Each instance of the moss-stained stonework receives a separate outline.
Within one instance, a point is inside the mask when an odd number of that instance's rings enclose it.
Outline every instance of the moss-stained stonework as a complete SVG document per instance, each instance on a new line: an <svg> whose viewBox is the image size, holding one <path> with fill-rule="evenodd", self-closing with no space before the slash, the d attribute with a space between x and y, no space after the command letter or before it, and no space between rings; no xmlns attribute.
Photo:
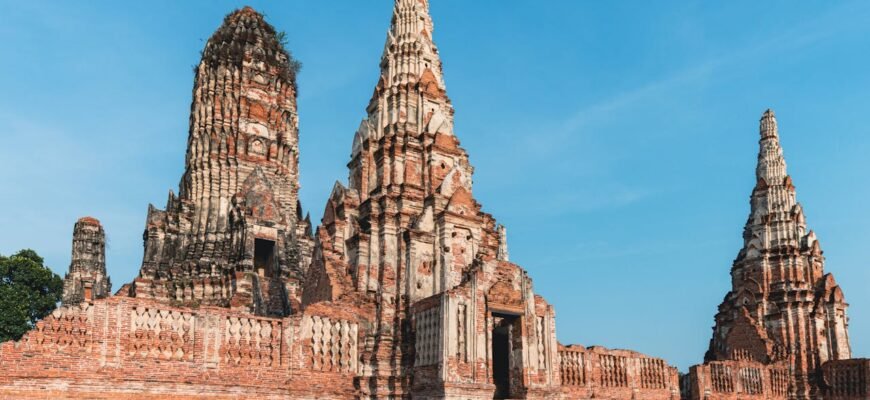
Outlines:
<svg viewBox="0 0 870 400"><path fill-rule="evenodd" d="M195 77L185 173L181 180L178 197L170 193L165 210L149 207L145 235L145 255L139 276L129 288L129 295L191 305L196 304L220 305L260 315L285 316L299 305L299 286L309 260L311 251L310 222L302 218L298 197L298 122L295 77L298 64L283 47L274 28L252 9L247 7L227 16L223 24L207 42ZM257 265L257 240L263 241L262 250L270 253Z"/></svg>

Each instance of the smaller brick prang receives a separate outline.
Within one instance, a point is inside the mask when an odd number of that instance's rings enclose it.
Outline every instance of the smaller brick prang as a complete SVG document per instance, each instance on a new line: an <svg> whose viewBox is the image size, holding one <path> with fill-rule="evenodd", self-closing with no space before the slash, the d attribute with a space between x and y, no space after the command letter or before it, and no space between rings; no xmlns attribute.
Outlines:
<svg viewBox="0 0 870 400"><path fill-rule="evenodd" d="M76 222L74 227L71 260L69 273L65 274L62 300L64 305L70 305L79 303L109 296L111 291L111 282L106 272L105 259L105 232L98 219L91 217L83 217Z"/></svg>

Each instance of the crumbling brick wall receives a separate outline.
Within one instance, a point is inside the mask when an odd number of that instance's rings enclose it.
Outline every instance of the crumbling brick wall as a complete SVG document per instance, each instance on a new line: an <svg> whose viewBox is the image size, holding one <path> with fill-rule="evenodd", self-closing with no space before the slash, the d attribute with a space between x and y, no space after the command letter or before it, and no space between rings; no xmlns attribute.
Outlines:
<svg viewBox="0 0 870 400"><path fill-rule="evenodd" d="M847 360L841 360L829 361L822 366L825 387L824 394L826 400L863 400L870 399L870 359L851 359Z"/></svg>
<svg viewBox="0 0 870 400"><path fill-rule="evenodd" d="M691 367L689 373L683 377L683 398L690 400L749 400L753 399L766 400L788 399L790 378L788 368L785 363L767 364L747 359L742 360L714 361Z"/></svg>
<svg viewBox="0 0 870 400"><path fill-rule="evenodd" d="M680 398L679 375L676 368L670 366L662 359L649 357L637 352L626 350L611 350L596 346L588 348L576 345L566 346L560 345L559 350L561 385L561 391L565 398L576 399L633 399L658 400L674 400Z"/></svg>
<svg viewBox="0 0 870 400"><path fill-rule="evenodd" d="M0 397L67 398L114 398L134 395L144 397L209 395L218 397L309 398L351 399L357 395L353 380L358 373L358 348L365 327L357 318L358 312L346 306L341 309L320 305L300 314L285 318L269 318L237 313L221 307L184 308L167 306L156 301L118 296L58 309L17 342L7 342L0 345Z"/></svg>

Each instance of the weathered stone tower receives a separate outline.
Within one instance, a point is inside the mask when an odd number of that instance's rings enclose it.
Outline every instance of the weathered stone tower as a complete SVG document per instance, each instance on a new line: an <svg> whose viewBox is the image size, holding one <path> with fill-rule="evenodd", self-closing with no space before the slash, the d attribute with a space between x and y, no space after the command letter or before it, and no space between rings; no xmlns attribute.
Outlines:
<svg viewBox="0 0 870 400"><path fill-rule="evenodd" d="M533 295L531 281L524 270L508 262L505 233L472 196L472 167L453 130L454 110L447 95L439 53L432 39L433 25L426 0L397 0L380 65L380 76L364 118L353 139L349 172L349 188L337 183L327 203L303 297L305 306L321 302L369 304L374 308L374 326L362 352L362 398L404 398L412 394L424 398L504 398L558 391L558 360L553 309L541 298Z"/></svg>
<svg viewBox="0 0 870 400"><path fill-rule="evenodd" d="M109 296L111 289L111 282L106 273L105 258L105 232L99 221L91 217L82 217L74 224L70 269L64 278L63 299L63 305L73 305L84 301L88 301Z"/></svg>
<svg viewBox="0 0 870 400"><path fill-rule="evenodd" d="M744 247L740 250L731 270L732 288L719 308L710 348L705 357L705 361L747 360L769 365L781 363L790 373L789 398L805 399L820 398L821 366L827 361L851 358L847 327L846 304L841 290L831 274L824 274L824 259L817 236L808 229L802 207L796 200L796 192L791 178L787 173L774 113L768 109L760 120L760 148L756 172L757 182L751 196L751 211L744 230Z"/></svg>
<svg viewBox="0 0 870 400"><path fill-rule="evenodd" d="M310 258L310 224L302 218L298 197L298 125L295 76L299 65L283 47L283 37L254 10L247 7L227 16L223 24L208 41L196 69L185 172L181 180L178 197L170 193L165 210L149 207L144 239L145 249L141 271L131 288L131 295L186 304L222 305L263 315L287 315L298 301L297 290Z"/></svg>

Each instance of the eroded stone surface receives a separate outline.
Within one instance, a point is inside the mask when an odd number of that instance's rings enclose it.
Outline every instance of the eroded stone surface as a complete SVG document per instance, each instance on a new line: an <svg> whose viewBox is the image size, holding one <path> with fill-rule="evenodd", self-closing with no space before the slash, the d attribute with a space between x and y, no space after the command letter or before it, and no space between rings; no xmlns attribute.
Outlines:
<svg viewBox="0 0 870 400"><path fill-rule="evenodd" d="M165 211L149 206L145 235L145 254L140 274L130 288L129 295L191 305L198 304L218 305L262 315L286 316L299 300L298 288L309 261L311 248L310 223L302 217L298 197L298 117L296 109L296 63L285 50L274 28L251 8L244 8L227 16L223 24L208 41L196 70L185 173L181 180L178 197L170 192Z"/></svg>
<svg viewBox="0 0 870 400"><path fill-rule="evenodd" d="M111 292L111 282L106 272L105 257L105 232L99 221L92 217L82 217L74 225L71 260L69 271L64 277L63 296L63 304L70 305L105 297L109 296Z"/></svg>
<svg viewBox="0 0 870 400"><path fill-rule="evenodd" d="M751 212L744 229L744 247L740 250L731 270L732 288L720 306L715 318L716 324L704 365L691 368L685 394L693 399L712 398L730 399L749 394L771 398L820 399L826 384L822 378L821 367L827 361L851 358L845 302L842 291L831 274L824 273L824 259L819 241L814 233L808 229L802 206L797 202L795 187L787 173L775 115L768 109L760 120L760 147L756 172L757 183L750 198Z"/></svg>
<svg viewBox="0 0 870 400"><path fill-rule="evenodd" d="M826 362L822 367L822 375L824 386L823 391L825 400L860 400L870 398L870 359L849 359L847 360L837 360Z"/></svg>

